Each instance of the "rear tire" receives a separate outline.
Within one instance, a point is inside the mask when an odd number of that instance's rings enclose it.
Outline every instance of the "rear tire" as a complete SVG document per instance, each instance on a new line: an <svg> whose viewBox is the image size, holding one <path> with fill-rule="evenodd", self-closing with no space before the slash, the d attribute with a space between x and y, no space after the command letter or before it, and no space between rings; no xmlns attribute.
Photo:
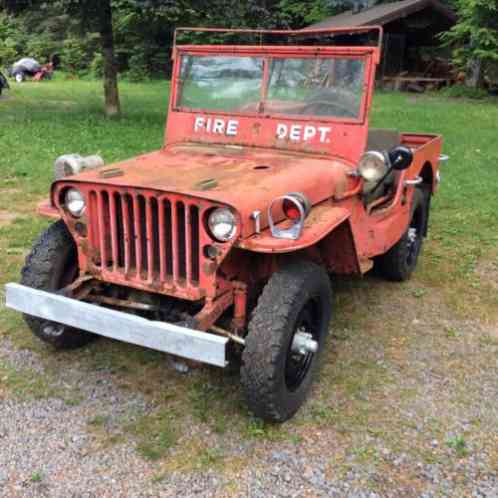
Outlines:
<svg viewBox="0 0 498 498"><path fill-rule="evenodd" d="M37 289L55 292L72 283L78 277L78 265L76 245L64 222L60 220L53 224L46 230L42 234L27 257L22 273L21 284ZM93 334L77 329L28 315L24 315L26 323L37 337L58 349L70 349L83 346L97 337Z"/></svg>
<svg viewBox="0 0 498 498"><path fill-rule="evenodd" d="M242 356L241 381L250 410L257 416L270 422L284 422L293 416L306 400L323 351L331 317L331 307L332 293L329 277L323 268L313 263L300 261L274 273L265 287L251 318L245 346ZM316 342L316 352L297 353L293 347L297 333Z"/></svg>
<svg viewBox="0 0 498 498"><path fill-rule="evenodd" d="M423 191L419 188L414 191L411 213L410 222L407 230L399 241L387 252L376 259L376 265L382 276L389 280L399 282L409 280L416 268L419 256L422 250L423 240L425 236L427 227L428 203Z"/></svg>

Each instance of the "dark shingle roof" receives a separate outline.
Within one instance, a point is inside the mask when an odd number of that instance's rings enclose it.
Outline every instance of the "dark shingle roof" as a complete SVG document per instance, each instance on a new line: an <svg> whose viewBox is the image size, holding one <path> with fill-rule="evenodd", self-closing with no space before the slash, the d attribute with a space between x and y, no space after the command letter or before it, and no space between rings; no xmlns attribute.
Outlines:
<svg viewBox="0 0 498 498"><path fill-rule="evenodd" d="M427 7L432 7L440 12L454 22L456 21L456 16L453 11L437 0L403 0L397 2L379 5L362 10L356 14L351 10L326 19L320 22L307 27L306 29L320 29L364 26L373 25L383 25L410 14L414 13Z"/></svg>

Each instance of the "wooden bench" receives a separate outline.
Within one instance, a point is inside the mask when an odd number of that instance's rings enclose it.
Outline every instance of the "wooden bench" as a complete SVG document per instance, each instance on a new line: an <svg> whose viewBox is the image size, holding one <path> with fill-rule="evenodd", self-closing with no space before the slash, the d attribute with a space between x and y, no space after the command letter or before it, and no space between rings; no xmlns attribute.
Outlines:
<svg viewBox="0 0 498 498"><path fill-rule="evenodd" d="M439 89L445 86L449 86L452 82L452 78L434 78L419 76L394 76L392 77L384 77L382 80L383 86L387 83L393 83L393 89L396 91L402 91L411 85L417 86L423 88L424 90L429 86Z"/></svg>

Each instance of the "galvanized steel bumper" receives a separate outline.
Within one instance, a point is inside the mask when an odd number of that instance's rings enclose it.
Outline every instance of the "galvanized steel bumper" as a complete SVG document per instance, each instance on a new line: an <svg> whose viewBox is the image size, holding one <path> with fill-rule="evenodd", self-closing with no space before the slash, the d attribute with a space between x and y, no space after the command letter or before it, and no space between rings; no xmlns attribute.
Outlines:
<svg viewBox="0 0 498 498"><path fill-rule="evenodd" d="M106 308L14 283L10 283L5 286L6 292L6 306L20 312L80 329L110 338L176 355L209 364L222 367L226 366L226 350L227 338L187 328L164 322L152 321L130 314Z"/></svg>

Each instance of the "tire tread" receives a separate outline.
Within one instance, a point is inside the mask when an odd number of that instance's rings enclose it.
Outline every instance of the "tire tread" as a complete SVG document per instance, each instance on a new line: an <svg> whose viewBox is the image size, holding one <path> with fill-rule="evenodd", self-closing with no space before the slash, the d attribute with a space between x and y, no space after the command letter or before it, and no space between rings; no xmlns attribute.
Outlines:
<svg viewBox="0 0 498 498"><path fill-rule="evenodd" d="M303 292L307 292L306 282L318 281L320 286L328 290L327 297L331 302L331 292L329 279L327 273L319 266L313 263L305 261L291 264L273 274L263 291L254 310L250 321L246 344L242 359L241 379L249 406L258 417L275 422L282 422L289 418L297 410L290 410L286 407L281 406L278 399L279 381L279 358L286 339L286 331L289 327L294 305L298 296Z"/></svg>

